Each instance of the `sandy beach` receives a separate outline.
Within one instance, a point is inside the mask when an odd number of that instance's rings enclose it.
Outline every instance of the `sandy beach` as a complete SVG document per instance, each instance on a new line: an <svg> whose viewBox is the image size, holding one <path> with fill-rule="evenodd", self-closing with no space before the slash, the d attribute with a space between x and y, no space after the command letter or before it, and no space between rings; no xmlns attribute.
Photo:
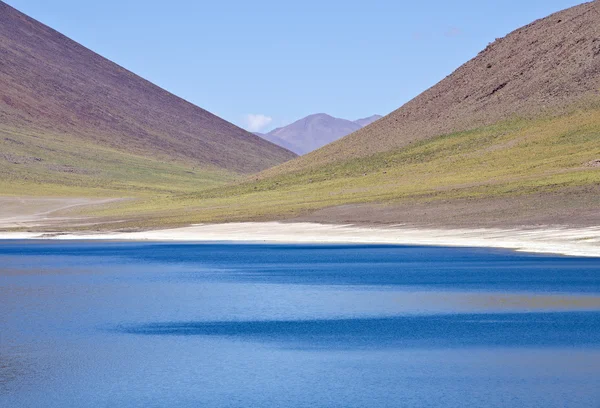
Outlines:
<svg viewBox="0 0 600 408"><path fill-rule="evenodd" d="M425 227L406 224L386 225L348 224L304 221L288 222L252 222L193 225L179 228L128 232L109 231L95 232L61 232L61 225L65 228L76 225L89 225L90 218L71 212L78 208L102 205L115 201L115 199L0 197L0 239L102 240L206 242L212 241L227 242L296 243L313 244L326 243L420 245L458 247L481 247L510 249L518 251L591 257L600 257L600 226L587 227L578 225L560 226L487 227L483 228L463 227ZM9 231L15 228L27 229L27 231ZM47 233L49 227L55 232Z"/></svg>
<svg viewBox="0 0 600 408"><path fill-rule="evenodd" d="M133 232L81 233L48 234L31 232L0 232L0 239L46 239L69 240L96 240L179 241L184 242L207 241L254 242L281 243L344 243L367 244L424 245L458 247L482 247L512 249L517 251L591 257L600 257L600 227L577 228L569 227L541 227L501 229L502 228L460 229L417 228L406 226L373 227L308 223L293 223L264 222L252 223L205 224L173 229Z"/></svg>

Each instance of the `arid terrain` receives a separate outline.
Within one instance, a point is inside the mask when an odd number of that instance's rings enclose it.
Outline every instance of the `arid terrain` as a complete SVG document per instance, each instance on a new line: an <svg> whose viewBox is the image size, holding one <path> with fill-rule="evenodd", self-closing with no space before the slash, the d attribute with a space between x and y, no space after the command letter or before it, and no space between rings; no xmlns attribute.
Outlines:
<svg viewBox="0 0 600 408"><path fill-rule="evenodd" d="M473 59L460 67L443 80L383 119L341 140L302 158L266 172L267 175L304 169L395 150L434 137L478 128L516 117L530 118L562 113L576 107L586 107L596 103L600 97L600 2L592 1L560 12L534 22L492 42Z"/></svg>
<svg viewBox="0 0 600 408"><path fill-rule="evenodd" d="M120 199L69 198L17 197L0 197L0 229L29 228L61 228L65 225L76 225L80 224L87 225L91 222L89 218L84 216L78 217L75 213L76 210L83 208L92 208L116 202Z"/></svg>
<svg viewBox="0 0 600 408"><path fill-rule="evenodd" d="M228 181L240 174L254 173L293 158L294 154L268 142L156 86L5 4L0 2L0 158L1 194L35 193L37 189L58 195L81 193L76 189L111 190L127 190L137 183L151 189L151 184L178 184L186 182L202 185L205 177L209 182Z"/></svg>
<svg viewBox="0 0 600 408"><path fill-rule="evenodd" d="M436 85L386 117L340 140L299 158L266 170L242 184L197 195L199 207L206 202L216 202L228 208L226 217L215 216L217 221L227 218L242 220L250 214L256 219L276 219L275 211L279 217L324 222L379 224L402 223L445 226L547 225L551 224L600 225L600 1L595 1L565 10L534 22L492 42L476 56ZM277 203L266 211L250 204L254 202Z"/></svg>
<svg viewBox="0 0 600 408"><path fill-rule="evenodd" d="M445 79L389 115L333 143L301 157L258 138L150 84L44 26L2 4L0 84L9 91L0 103L0 195L18 197L122 199L99 206L73 208L73 224L63 217L62 229L95 230L143 230L186 226L191 224L254 221L309 221L322 223L375 225L392 224L442 228L506 228L556 225L575 227L600 226L600 2L594 0L534 22L496 40ZM55 224L37 227L47 231L61 229ZM94 221L82 226L81 216Z"/></svg>

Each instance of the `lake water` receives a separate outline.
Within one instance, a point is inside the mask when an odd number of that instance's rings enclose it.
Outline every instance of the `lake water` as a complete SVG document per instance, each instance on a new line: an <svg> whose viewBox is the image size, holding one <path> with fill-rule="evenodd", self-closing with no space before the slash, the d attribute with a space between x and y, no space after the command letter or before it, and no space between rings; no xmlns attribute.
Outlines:
<svg viewBox="0 0 600 408"><path fill-rule="evenodd" d="M468 407L600 407L600 260L516 253L496 250L390 246L276 245L2 241L0 245L0 407Z"/></svg>

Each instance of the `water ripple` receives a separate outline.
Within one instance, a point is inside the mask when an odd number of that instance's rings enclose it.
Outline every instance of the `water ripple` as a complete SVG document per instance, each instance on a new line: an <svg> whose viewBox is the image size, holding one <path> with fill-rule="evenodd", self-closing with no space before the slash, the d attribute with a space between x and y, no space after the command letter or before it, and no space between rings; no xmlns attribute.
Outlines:
<svg viewBox="0 0 600 408"><path fill-rule="evenodd" d="M574 312L568 313L463 314L457 315L411 316L376 318L295 320L231 321L189 321L157 322L139 325L119 326L116 331L129 334L159 336L218 336L278 343L297 346L316 347L362 348L403 347L450 347L485 346L515 347L532 346L600 346L600 312Z"/></svg>

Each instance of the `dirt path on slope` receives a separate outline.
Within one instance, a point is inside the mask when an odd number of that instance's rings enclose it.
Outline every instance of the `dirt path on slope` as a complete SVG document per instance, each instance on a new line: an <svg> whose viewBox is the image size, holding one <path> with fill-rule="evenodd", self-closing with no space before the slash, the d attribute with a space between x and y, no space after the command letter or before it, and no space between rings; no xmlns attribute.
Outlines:
<svg viewBox="0 0 600 408"><path fill-rule="evenodd" d="M4 197L0 196L0 229L6 229L48 226L56 225L68 222L84 221L86 218L79 215L70 215L69 210L83 207L101 205L110 203L122 200L123 199L73 198L27 197Z"/></svg>

